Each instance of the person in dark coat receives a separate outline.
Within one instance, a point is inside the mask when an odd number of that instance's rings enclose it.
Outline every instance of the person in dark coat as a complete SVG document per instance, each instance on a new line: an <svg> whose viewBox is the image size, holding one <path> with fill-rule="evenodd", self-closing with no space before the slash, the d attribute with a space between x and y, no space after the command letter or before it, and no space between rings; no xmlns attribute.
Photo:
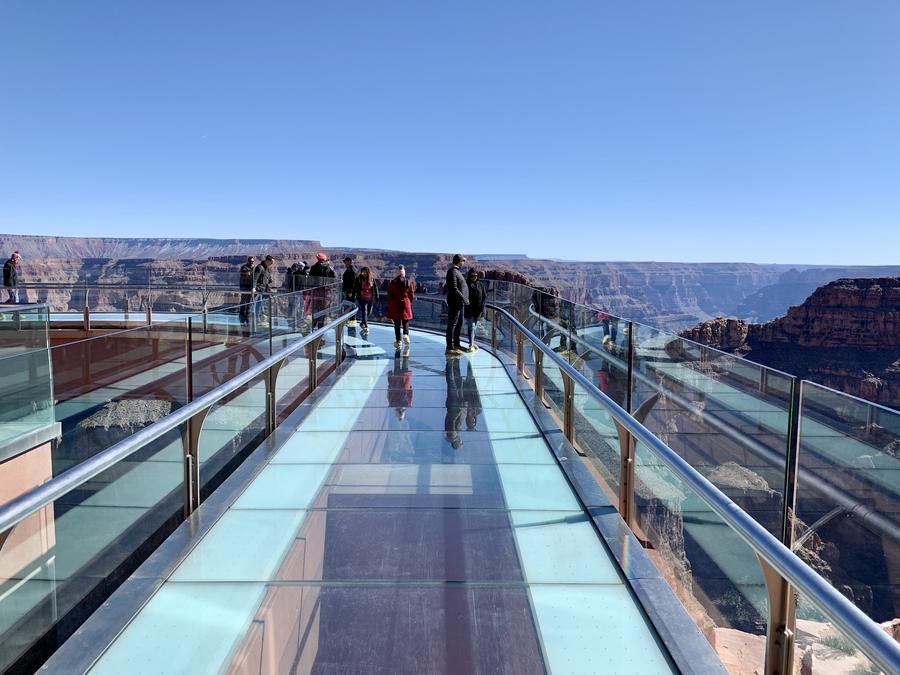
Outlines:
<svg viewBox="0 0 900 675"><path fill-rule="evenodd" d="M345 267L342 277L342 292L344 300L355 302L354 290L356 279L356 273L353 267L352 260L348 255L343 260ZM351 319L347 325L355 325L355 320Z"/></svg>
<svg viewBox="0 0 900 675"><path fill-rule="evenodd" d="M390 282L387 292L387 313L389 318L393 320L395 332L395 349L399 349L401 345L401 328L403 342L408 346L410 342L409 333L409 321L413 318L412 303L415 299L414 283L407 278L405 267L400 264L397 274Z"/></svg>
<svg viewBox="0 0 900 675"><path fill-rule="evenodd" d="M316 261L310 269L309 277L316 278L316 286L311 292L311 309L313 316L313 328L318 329L325 325L325 314L330 304L329 299L330 291L325 285L328 279L335 279L336 275L334 270L328 262L328 256L323 251L316 254Z"/></svg>
<svg viewBox="0 0 900 675"><path fill-rule="evenodd" d="M253 272L256 265L256 261L254 256L248 256L246 262L241 266L239 274L239 287L241 291L239 313L241 323L245 324L249 323L253 289Z"/></svg>
<svg viewBox="0 0 900 675"><path fill-rule="evenodd" d="M368 334L368 317L371 315L374 305L379 300L379 292L377 283L371 274L370 268L366 266L362 268L354 282L353 295L357 303L359 320L363 335Z"/></svg>
<svg viewBox="0 0 900 675"><path fill-rule="evenodd" d="M464 307L469 304L468 287L460 267L465 264L466 260L462 254L455 254L446 276L445 288L447 295L448 314L446 332L446 354L452 356L458 356L464 352L460 340Z"/></svg>
<svg viewBox="0 0 900 675"><path fill-rule="evenodd" d="M253 289L254 297L253 310L256 321L260 321L262 315L263 305L263 297L271 293L274 282L272 271L274 264L274 258L270 255L266 255L263 261L256 266L253 271Z"/></svg>
<svg viewBox="0 0 900 675"><path fill-rule="evenodd" d="M3 269L3 284L5 289L8 293L7 303L19 304L18 275L21 257L17 249L5 263Z"/></svg>
<svg viewBox="0 0 900 675"><path fill-rule="evenodd" d="M485 292L483 287L480 282L477 270L473 268L468 271L467 280L469 303L464 309L464 315L467 325L468 339L469 343L468 348L470 352L478 349L475 339L475 335L478 323L484 311L485 301Z"/></svg>

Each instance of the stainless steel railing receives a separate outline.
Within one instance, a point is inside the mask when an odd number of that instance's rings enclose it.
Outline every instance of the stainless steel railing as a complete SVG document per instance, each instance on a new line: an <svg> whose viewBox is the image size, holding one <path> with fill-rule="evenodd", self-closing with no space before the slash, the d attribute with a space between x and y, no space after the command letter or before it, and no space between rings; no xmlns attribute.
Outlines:
<svg viewBox="0 0 900 675"><path fill-rule="evenodd" d="M540 353L541 360L549 359L563 376L565 395L563 429L571 440L574 411L574 391L577 386L603 407L626 437L621 445L633 448L638 441L648 448L662 463L695 492L711 510L755 552L762 568L769 597L769 615L766 655L766 673L790 673L793 660L794 610L796 594L800 593L851 639L858 649L887 673L900 673L900 646L882 629L761 525L625 410L596 387L586 377L546 344L503 307L489 302L488 307L493 313L492 328L497 325L497 316L502 315L514 329L517 345L526 340ZM522 350L517 348L517 361L521 368ZM491 341L496 349L496 337Z"/></svg>

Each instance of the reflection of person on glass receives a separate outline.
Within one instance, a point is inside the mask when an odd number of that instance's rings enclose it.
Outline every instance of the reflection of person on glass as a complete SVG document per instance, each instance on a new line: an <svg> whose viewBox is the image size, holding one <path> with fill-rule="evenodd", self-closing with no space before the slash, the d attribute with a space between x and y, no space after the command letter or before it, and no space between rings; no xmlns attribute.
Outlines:
<svg viewBox="0 0 900 675"><path fill-rule="evenodd" d="M470 362L467 372L466 377L463 383L463 398L465 403L466 415L466 427L468 431L472 431L476 430L478 420L482 410L477 384L474 374L474 368Z"/></svg>
<svg viewBox="0 0 900 675"><path fill-rule="evenodd" d="M408 357L404 356L395 360L392 371L388 373L388 405L394 409L398 420L404 420L408 408L412 406L413 397L412 380L412 372L408 366Z"/></svg>
<svg viewBox="0 0 900 675"><path fill-rule="evenodd" d="M445 376L447 389L446 404L446 411L444 427L446 438L454 449L458 449L463 445L460 432L466 411L463 383L460 367L460 361L456 359L449 359L445 367Z"/></svg>

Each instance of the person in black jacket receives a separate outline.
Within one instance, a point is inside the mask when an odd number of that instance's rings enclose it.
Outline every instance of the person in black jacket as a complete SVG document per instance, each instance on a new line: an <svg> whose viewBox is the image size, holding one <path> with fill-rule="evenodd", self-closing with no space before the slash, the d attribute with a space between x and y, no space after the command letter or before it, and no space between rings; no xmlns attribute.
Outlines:
<svg viewBox="0 0 900 675"><path fill-rule="evenodd" d="M447 273L445 286L447 295L448 312L446 332L446 355L451 356L458 356L465 351L460 344L460 340L464 307L469 304L468 287L460 268L467 261L462 254L454 254L452 264Z"/></svg>
<svg viewBox="0 0 900 675"><path fill-rule="evenodd" d="M262 263L258 264L254 269L253 274L253 290L255 294L254 307L254 315L257 322L261 319L263 307L263 296L271 293L274 282L273 275L271 269L274 265L274 258L270 255L266 255Z"/></svg>
<svg viewBox="0 0 900 675"><path fill-rule="evenodd" d="M255 256L248 256L247 261L240 267L239 282L239 288L241 292L239 311L240 319L241 323L245 324L249 323L250 310L251 306L253 287L253 271L255 267Z"/></svg>
<svg viewBox="0 0 900 675"><path fill-rule="evenodd" d="M475 268L471 268L468 272L467 277L469 304L464 307L464 316L466 320L469 344L468 349L469 352L477 350L478 346L475 342L475 335L478 323L484 311L485 299L485 291L479 280L478 272Z"/></svg>
<svg viewBox="0 0 900 675"><path fill-rule="evenodd" d="M354 290L356 279L356 273L353 267L351 258L347 255L343 260L345 267L342 277L342 292L344 300L352 302L355 301ZM347 322L351 326L356 324L355 318Z"/></svg>
<svg viewBox="0 0 900 675"><path fill-rule="evenodd" d="M9 295L7 302L14 304L19 304L18 277L18 268L21 257L18 251L14 251L10 257L5 263L3 269L3 284Z"/></svg>
<svg viewBox="0 0 900 675"><path fill-rule="evenodd" d="M316 288L311 291L312 302L311 303L311 309L313 317L313 327L316 329L323 327L325 323L325 314L330 304L329 297L329 290L324 287L325 281L319 281ZM320 251L316 256L316 261L310 269L309 276L324 279L332 279L336 278L335 272L328 262L328 255Z"/></svg>

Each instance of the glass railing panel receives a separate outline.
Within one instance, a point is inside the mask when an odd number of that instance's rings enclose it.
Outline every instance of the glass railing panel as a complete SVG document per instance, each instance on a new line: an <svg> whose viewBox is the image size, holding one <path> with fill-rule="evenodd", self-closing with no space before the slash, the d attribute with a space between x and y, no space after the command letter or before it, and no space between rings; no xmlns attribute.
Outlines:
<svg viewBox="0 0 900 675"><path fill-rule="evenodd" d="M260 376L246 384L212 406L203 423L198 446L201 498L205 498L265 437L266 423L266 390L264 377Z"/></svg>
<svg viewBox="0 0 900 675"><path fill-rule="evenodd" d="M574 445L578 451L584 455L598 482L605 491L613 504L618 507L621 476L621 452L618 433L612 417L601 404L579 387L575 387L573 398L573 423Z"/></svg>
<svg viewBox="0 0 900 675"><path fill-rule="evenodd" d="M165 416L187 401L185 381L186 345L187 341L186 322L176 321L128 330L57 346L51 349L56 421L60 423L62 435L54 450L54 476Z"/></svg>
<svg viewBox="0 0 900 675"><path fill-rule="evenodd" d="M192 352L191 391L195 399L215 389L271 355L268 328L263 325L266 314L258 322L253 313L256 307L252 302L214 312L209 312L204 316L194 316L191 320L191 348Z"/></svg>
<svg viewBox="0 0 900 675"><path fill-rule="evenodd" d="M559 367L553 363L550 359L545 358L542 364L541 369L542 376L541 378L544 401L550 408L557 418L561 429L562 427L564 418L565 396L563 377Z"/></svg>
<svg viewBox="0 0 900 675"><path fill-rule="evenodd" d="M24 520L0 536L0 672L17 663L17 672L33 672L57 645L62 642L171 531L179 522L183 506L181 435L177 428ZM54 472L54 459L47 445L0 464L0 504L50 479ZM27 650L33 650L29 662L20 661Z"/></svg>
<svg viewBox="0 0 900 675"><path fill-rule="evenodd" d="M781 537L784 508L784 481L788 423L787 403L778 396L759 390L764 368L685 340L669 333L634 323L635 328L632 414L652 432L693 466L777 537Z"/></svg>
<svg viewBox="0 0 900 675"><path fill-rule="evenodd" d="M0 311L0 358L36 349L46 349L48 345L48 330L49 312L47 306L25 306L21 307L3 307Z"/></svg>
<svg viewBox="0 0 900 675"><path fill-rule="evenodd" d="M296 351L285 360L278 373L276 384L276 413L279 419L285 418L309 394L309 360L306 353L308 348L304 347Z"/></svg>
<svg viewBox="0 0 900 675"><path fill-rule="evenodd" d="M0 358L0 462L31 448L25 439L34 438L34 433L53 434L52 426L55 422L53 388L49 349L34 349L25 352Z"/></svg>
<svg viewBox="0 0 900 675"><path fill-rule="evenodd" d="M795 532L795 551L807 562L876 622L885 622L900 617L900 516L900 413L808 382L804 382L801 409Z"/></svg>
<svg viewBox="0 0 900 675"><path fill-rule="evenodd" d="M763 672L768 611L767 593L761 567L754 551L718 516L714 513L695 491L664 465L650 449L638 442L635 449L635 533L644 543L644 548L684 606L690 616L733 672Z"/></svg>

